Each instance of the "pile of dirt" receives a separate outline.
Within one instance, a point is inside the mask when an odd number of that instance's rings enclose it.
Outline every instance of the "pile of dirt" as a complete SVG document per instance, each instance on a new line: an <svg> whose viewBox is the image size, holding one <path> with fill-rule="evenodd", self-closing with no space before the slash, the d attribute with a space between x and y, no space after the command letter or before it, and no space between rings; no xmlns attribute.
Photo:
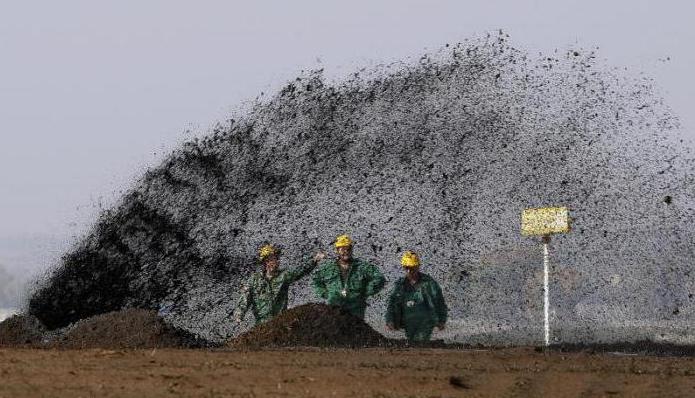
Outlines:
<svg viewBox="0 0 695 398"><path fill-rule="evenodd" d="M117 349L134 348L179 347L197 347L210 346L206 342L189 333L177 329L167 324L159 317L155 311L140 309L126 309L123 310L100 315L77 322L53 343L54 346L62 348L113 348Z"/></svg>
<svg viewBox="0 0 695 398"><path fill-rule="evenodd" d="M0 323L0 346L30 346L42 343L46 330L42 323L35 317L31 315L22 314L18 314L7 319Z"/></svg>
<svg viewBox="0 0 695 398"><path fill-rule="evenodd" d="M270 321L259 325L247 332L229 341L227 347L238 349L254 349L268 347L305 346L314 347L353 347L384 346L389 344L389 340L374 330L361 319L337 307L314 303L309 303L285 311Z"/></svg>

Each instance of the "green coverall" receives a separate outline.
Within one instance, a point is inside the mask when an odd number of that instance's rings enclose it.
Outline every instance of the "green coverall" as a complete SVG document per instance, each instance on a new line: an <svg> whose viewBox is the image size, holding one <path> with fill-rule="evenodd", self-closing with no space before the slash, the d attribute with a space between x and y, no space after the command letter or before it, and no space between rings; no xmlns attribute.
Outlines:
<svg viewBox="0 0 695 398"><path fill-rule="evenodd" d="M290 285L310 273L316 266L316 262L310 261L303 266L287 270L283 269L279 269L275 275L270 279L267 278L264 270L256 272L247 280L242 289L242 294L239 298L235 311L235 315L242 319L250 307L256 319L256 324L268 321L287 308L288 302L288 292Z"/></svg>
<svg viewBox="0 0 695 398"><path fill-rule="evenodd" d="M352 259L347 272L347 279L343 280L343 274L337 260L327 260L323 262L313 276L313 286L315 293L318 297L326 300L329 305L339 306L360 318L364 318L368 297L376 294L384 287L385 279L380 270L373 264L357 259Z"/></svg>
<svg viewBox="0 0 695 398"><path fill-rule="evenodd" d="M427 274L419 273L419 278L415 285L411 284L406 277L399 278L395 284L389 298L386 315L386 323L392 325L397 329L404 328L408 339L412 341L428 341L435 326L446 323L448 310L440 287L434 279Z"/></svg>

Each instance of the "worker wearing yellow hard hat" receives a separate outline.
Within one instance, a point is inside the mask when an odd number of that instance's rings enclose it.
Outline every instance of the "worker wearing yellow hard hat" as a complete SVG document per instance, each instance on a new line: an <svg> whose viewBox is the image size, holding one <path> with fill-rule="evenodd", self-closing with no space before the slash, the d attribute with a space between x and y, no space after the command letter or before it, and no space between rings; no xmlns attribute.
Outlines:
<svg viewBox="0 0 695 398"><path fill-rule="evenodd" d="M265 244L258 250L258 261L263 266L262 270L253 273L242 287L242 292L235 309L235 317L237 321L241 321L250 308L253 312L257 324L269 320L287 308L289 288L291 284L308 275L325 256L323 253L317 253L312 260L299 267L287 270L279 268L280 249L270 244Z"/></svg>
<svg viewBox="0 0 695 398"><path fill-rule="evenodd" d="M406 337L411 341L429 341L435 326L440 330L444 329L447 319L448 309L443 297L441 289L437 282L430 276L420 271L420 258L415 252L407 251L401 256L401 265L405 272L405 276L397 280L393 287L388 300L386 316L385 317L387 328L393 330L405 329Z"/></svg>
<svg viewBox="0 0 695 398"><path fill-rule="evenodd" d="M320 298L325 300L328 304L342 307L357 317L364 318L368 298L376 294L384 287L385 279L378 267L366 261L355 258L352 256L354 243L348 235L339 235L335 241L336 258L324 261L315 272L312 283L315 294Z"/></svg>

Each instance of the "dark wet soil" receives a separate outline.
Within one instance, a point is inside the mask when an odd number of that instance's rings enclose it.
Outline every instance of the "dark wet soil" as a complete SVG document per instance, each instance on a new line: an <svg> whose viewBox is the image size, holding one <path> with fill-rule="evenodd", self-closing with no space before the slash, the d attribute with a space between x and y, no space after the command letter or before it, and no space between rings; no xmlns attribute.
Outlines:
<svg viewBox="0 0 695 398"><path fill-rule="evenodd" d="M52 343L53 347L68 348L110 348L114 349L137 348L173 347L184 347L189 348L209 346L206 342L189 333L177 329L167 324L159 317L155 311L139 309L127 309L121 311L113 312L92 317L76 323Z"/></svg>
<svg viewBox="0 0 695 398"><path fill-rule="evenodd" d="M390 340L384 337L373 329L361 319L339 308L322 304L311 303L288 309L268 322L258 325L247 332L229 341L227 345L229 348L244 349L253 349L271 347L289 347L294 346L325 347L371 347L384 346L390 344Z"/></svg>
<svg viewBox="0 0 695 398"><path fill-rule="evenodd" d="M5 346L30 346L40 344L43 340L45 329L41 322L35 316L24 314L19 314L11 317L0 323L0 347Z"/></svg>
<svg viewBox="0 0 695 398"><path fill-rule="evenodd" d="M213 347L213 344L190 333L178 329L166 323L155 311L142 309L125 309L96 316L85 319L60 330L48 331L40 321L31 315L16 315L0 323L0 347L63 348L73 349L78 348L126 349L163 348L190 348Z"/></svg>

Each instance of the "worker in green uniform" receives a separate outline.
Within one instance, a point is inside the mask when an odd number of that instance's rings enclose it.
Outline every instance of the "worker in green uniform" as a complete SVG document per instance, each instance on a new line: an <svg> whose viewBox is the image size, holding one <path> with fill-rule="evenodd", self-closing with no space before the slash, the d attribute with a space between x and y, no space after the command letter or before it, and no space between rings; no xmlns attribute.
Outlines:
<svg viewBox="0 0 695 398"><path fill-rule="evenodd" d="M255 317L256 324L268 321L287 308L288 302L288 292L290 285L305 276L309 275L319 262L325 257L324 253L318 252L312 260L301 266L293 269L279 269L279 250L269 244L261 247L259 254L259 261L263 265L263 269L251 275L242 288L242 293L235 308L234 315L237 322L241 322L250 307Z"/></svg>
<svg viewBox="0 0 695 398"><path fill-rule="evenodd" d="M316 295L320 298L325 300L330 305L338 306L348 311L359 318L364 318L368 297L375 295L384 287L385 279L383 275L376 266L368 262L352 257L353 242L348 235L340 235L335 242L335 247L337 255L336 259L327 260L321 263L313 277L313 287Z"/></svg>
<svg viewBox="0 0 695 398"><path fill-rule="evenodd" d="M433 278L426 274L420 272L420 260L416 253L407 250L402 257L401 264L406 273L405 277L399 278L395 284L389 298L385 317L387 328L391 330L398 330L404 328L409 341L429 341L435 326L440 330L444 329L447 318L448 309L443 297L441 288Z"/></svg>

